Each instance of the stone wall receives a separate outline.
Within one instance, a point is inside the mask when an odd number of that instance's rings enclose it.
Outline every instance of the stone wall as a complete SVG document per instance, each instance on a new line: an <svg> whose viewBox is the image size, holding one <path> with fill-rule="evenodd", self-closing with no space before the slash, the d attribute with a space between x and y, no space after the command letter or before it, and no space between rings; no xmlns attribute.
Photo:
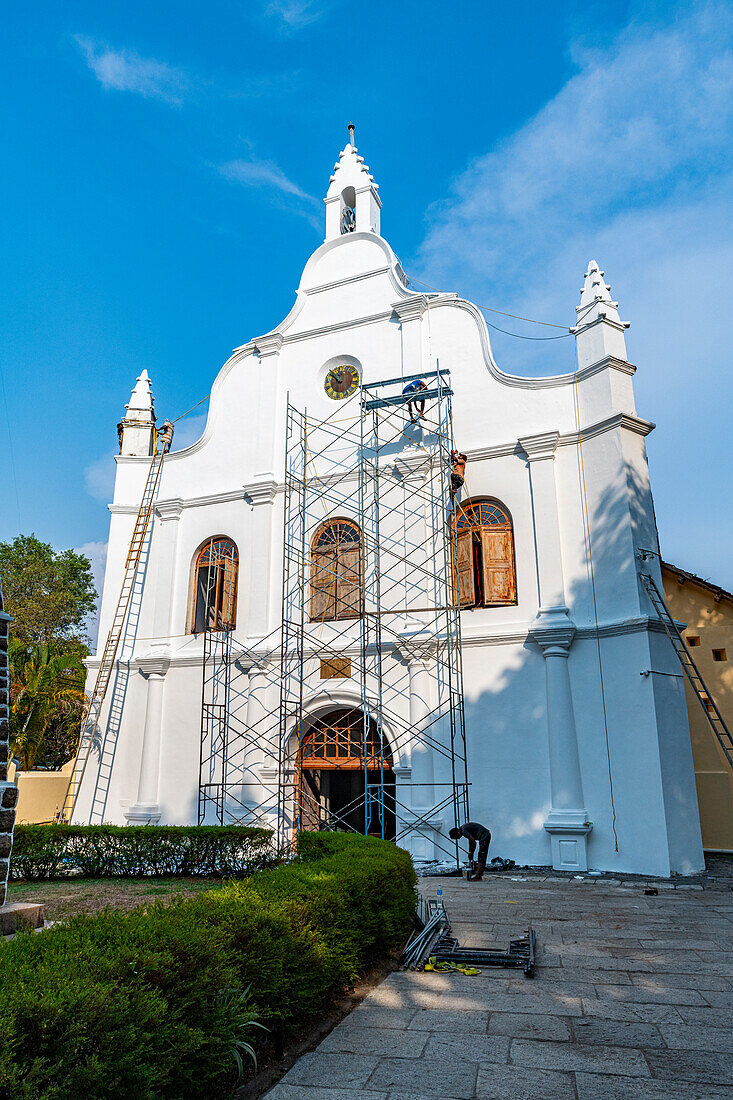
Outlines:
<svg viewBox="0 0 733 1100"><path fill-rule="evenodd" d="M9 749L9 689L8 642L10 617L4 610L1 587L0 590L0 906L5 905L8 874L18 794L18 788L7 780Z"/></svg>

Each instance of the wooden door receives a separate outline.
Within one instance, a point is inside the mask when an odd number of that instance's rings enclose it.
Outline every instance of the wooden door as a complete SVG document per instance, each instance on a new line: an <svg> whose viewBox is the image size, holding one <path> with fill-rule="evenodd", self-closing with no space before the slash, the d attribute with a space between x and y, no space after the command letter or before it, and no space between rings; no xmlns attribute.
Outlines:
<svg viewBox="0 0 733 1100"><path fill-rule="evenodd" d="M485 606L514 603L516 599L516 591L512 537L511 529L503 528L481 528L481 543L483 578L483 602Z"/></svg>
<svg viewBox="0 0 733 1100"><path fill-rule="evenodd" d="M466 529L458 532L456 538L456 558L454 572L454 581L456 592L456 600L461 607L473 607L476 602L476 592L475 588L472 541L473 533L471 529Z"/></svg>
<svg viewBox="0 0 733 1100"><path fill-rule="evenodd" d="M312 557L310 614L311 620L333 619L335 615L336 599L336 573L337 559L335 550L318 550L313 552Z"/></svg>
<svg viewBox="0 0 733 1100"><path fill-rule="evenodd" d="M335 619L359 618L361 613L361 554L359 549L346 551L341 548L338 552Z"/></svg>

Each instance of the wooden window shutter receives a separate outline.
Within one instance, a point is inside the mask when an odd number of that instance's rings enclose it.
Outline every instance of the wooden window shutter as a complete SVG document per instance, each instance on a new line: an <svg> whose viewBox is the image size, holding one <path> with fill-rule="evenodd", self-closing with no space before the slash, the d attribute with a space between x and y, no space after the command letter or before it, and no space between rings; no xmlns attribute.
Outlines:
<svg viewBox="0 0 733 1100"><path fill-rule="evenodd" d="M360 549L346 551L342 549L338 550L336 602L335 618L339 619L356 618L360 617L361 611L361 554Z"/></svg>
<svg viewBox="0 0 733 1100"><path fill-rule="evenodd" d="M484 605L509 604L516 602L516 588L514 568L513 541L511 528L481 528L481 543L483 570Z"/></svg>
<svg viewBox="0 0 733 1100"><path fill-rule="evenodd" d="M312 559L310 614L311 620L333 619L335 615L336 599L336 552L332 550L313 550Z"/></svg>
<svg viewBox="0 0 733 1100"><path fill-rule="evenodd" d="M474 606L476 601L473 560L472 529L458 531L456 538L456 559L454 571L454 579L457 601L461 607Z"/></svg>
<svg viewBox="0 0 733 1100"><path fill-rule="evenodd" d="M222 566L223 574L221 612L221 629L232 629L236 623L237 561L230 552L224 555Z"/></svg>

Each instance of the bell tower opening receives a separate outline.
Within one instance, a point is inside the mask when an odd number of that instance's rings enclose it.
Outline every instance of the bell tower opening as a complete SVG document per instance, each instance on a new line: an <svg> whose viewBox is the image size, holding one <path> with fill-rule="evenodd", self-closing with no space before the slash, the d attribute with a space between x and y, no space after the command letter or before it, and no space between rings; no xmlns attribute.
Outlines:
<svg viewBox="0 0 733 1100"><path fill-rule="evenodd" d="M356 194L354 186L347 186L341 194L341 219L340 224L341 234L354 232L356 228Z"/></svg>

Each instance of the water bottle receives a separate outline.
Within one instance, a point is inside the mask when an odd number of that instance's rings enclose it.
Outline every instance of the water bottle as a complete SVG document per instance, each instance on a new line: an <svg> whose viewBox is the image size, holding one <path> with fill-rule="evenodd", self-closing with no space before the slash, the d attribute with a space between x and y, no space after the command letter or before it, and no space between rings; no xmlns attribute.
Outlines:
<svg viewBox="0 0 733 1100"><path fill-rule="evenodd" d="M442 886L439 884L437 887L437 905L440 910L443 906L443 895Z"/></svg>

